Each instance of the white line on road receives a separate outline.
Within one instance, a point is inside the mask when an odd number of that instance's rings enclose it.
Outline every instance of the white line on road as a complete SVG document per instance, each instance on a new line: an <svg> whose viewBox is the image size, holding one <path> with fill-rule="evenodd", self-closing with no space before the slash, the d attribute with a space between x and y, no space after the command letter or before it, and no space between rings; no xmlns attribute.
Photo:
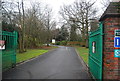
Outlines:
<svg viewBox="0 0 120 81"><path fill-rule="evenodd" d="M68 53L69 56L70 54L70 50L67 46L66 49Z"/></svg>
<svg viewBox="0 0 120 81"><path fill-rule="evenodd" d="M66 50L69 50L67 48L66 46Z"/></svg>

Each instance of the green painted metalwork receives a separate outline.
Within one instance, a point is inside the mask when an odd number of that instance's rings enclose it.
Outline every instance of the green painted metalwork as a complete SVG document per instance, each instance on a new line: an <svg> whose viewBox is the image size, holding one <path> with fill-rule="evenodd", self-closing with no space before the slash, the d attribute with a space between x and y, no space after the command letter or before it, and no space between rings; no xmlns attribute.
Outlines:
<svg viewBox="0 0 120 81"><path fill-rule="evenodd" d="M17 42L17 38L18 40L17 36L18 38L17 32L13 31L15 32L11 32L3 31L1 32L0 33L1 37L2 35L2 40L6 41L5 42L5 49L2 50L2 70L5 71L9 69L10 68L14 67L16 64L16 56Z"/></svg>
<svg viewBox="0 0 120 81"><path fill-rule="evenodd" d="M101 22L98 29L95 31L89 33L89 69L91 73L94 77L94 78L98 80L102 80L102 60L103 46L103 26L102 22Z"/></svg>

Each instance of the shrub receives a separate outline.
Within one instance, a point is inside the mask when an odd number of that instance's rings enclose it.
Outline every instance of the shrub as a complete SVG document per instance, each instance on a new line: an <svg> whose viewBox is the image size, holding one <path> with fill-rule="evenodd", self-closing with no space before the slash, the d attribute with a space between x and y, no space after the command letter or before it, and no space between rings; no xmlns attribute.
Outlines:
<svg viewBox="0 0 120 81"><path fill-rule="evenodd" d="M61 40L60 45L67 45L67 41L62 41Z"/></svg>
<svg viewBox="0 0 120 81"><path fill-rule="evenodd" d="M58 41L54 44L56 45L60 45L60 41Z"/></svg>

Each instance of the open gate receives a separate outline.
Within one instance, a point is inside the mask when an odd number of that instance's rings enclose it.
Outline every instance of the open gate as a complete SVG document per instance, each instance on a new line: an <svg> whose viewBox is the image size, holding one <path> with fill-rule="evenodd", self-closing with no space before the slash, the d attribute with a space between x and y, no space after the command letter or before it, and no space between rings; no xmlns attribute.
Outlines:
<svg viewBox="0 0 120 81"><path fill-rule="evenodd" d="M0 36L2 36L2 39L0 40L2 43L0 44L4 44L2 46L4 47L0 50L2 50L2 70L5 71L10 68L16 65L16 53L17 43L17 39L18 37L17 32L13 31L15 32L11 32L4 31L0 32Z"/></svg>
<svg viewBox="0 0 120 81"><path fill-rule="evenodd" d="M102 54L103 50L102 52L103 48L103 45L102 47L103 43L103 27L101 22L99 26L99 27L96 31L90 32L89 37L89 69L91 73L94 77L96 79L102 79Z"/></svg>

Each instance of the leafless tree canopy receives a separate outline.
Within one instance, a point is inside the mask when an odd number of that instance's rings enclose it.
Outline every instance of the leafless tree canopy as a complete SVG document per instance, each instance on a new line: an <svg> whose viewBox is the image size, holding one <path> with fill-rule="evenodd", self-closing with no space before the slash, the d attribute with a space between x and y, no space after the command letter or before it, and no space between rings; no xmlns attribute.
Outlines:
<svg viewBox="0 0 120 81"><path fill-rule="evenodd" d="M73 4L69 5L63 5L61 8L60 13L63 19L67 21L67 23L71 24L71 29L73 27L76 29L74 30L79 29L81 33L82 41L87 41L89 28L90 26L89 27L89 22L91 18L95 18L95 13L96 15L97 10L94 6L95 2L84 0L76 0Z"/></svg>
<svg viewBox="0 0 120 81"><path fill-rule="evenodd" d="M27 8L26 9L25 4L23 0L15 2L15 1L10 0L8 1L4 1L2 5L4 6L2 6L3 16L3 22L5 23L14 25L17 32L18 30L19 34L19 51L22 52L26 51L26 48L36 47L39 46L44 43L49 43L52 38L52 33L51 33L54 28L56 27L56 23L54 19L53 20L52 16L53 18L52 13L53 15L52 10L47 4L46 6L42 5L40 4L42 3L33 3L32 2L31 7ZM4 26L3 29L5 29L4 27L6 26Z"/></svg>
<svg viewBox="0 0 120 81"><path fill-rule="evenodd" d="M103 10L105 10L108 6L112 0L102 0L101 3L103 6Z"/></svg>

